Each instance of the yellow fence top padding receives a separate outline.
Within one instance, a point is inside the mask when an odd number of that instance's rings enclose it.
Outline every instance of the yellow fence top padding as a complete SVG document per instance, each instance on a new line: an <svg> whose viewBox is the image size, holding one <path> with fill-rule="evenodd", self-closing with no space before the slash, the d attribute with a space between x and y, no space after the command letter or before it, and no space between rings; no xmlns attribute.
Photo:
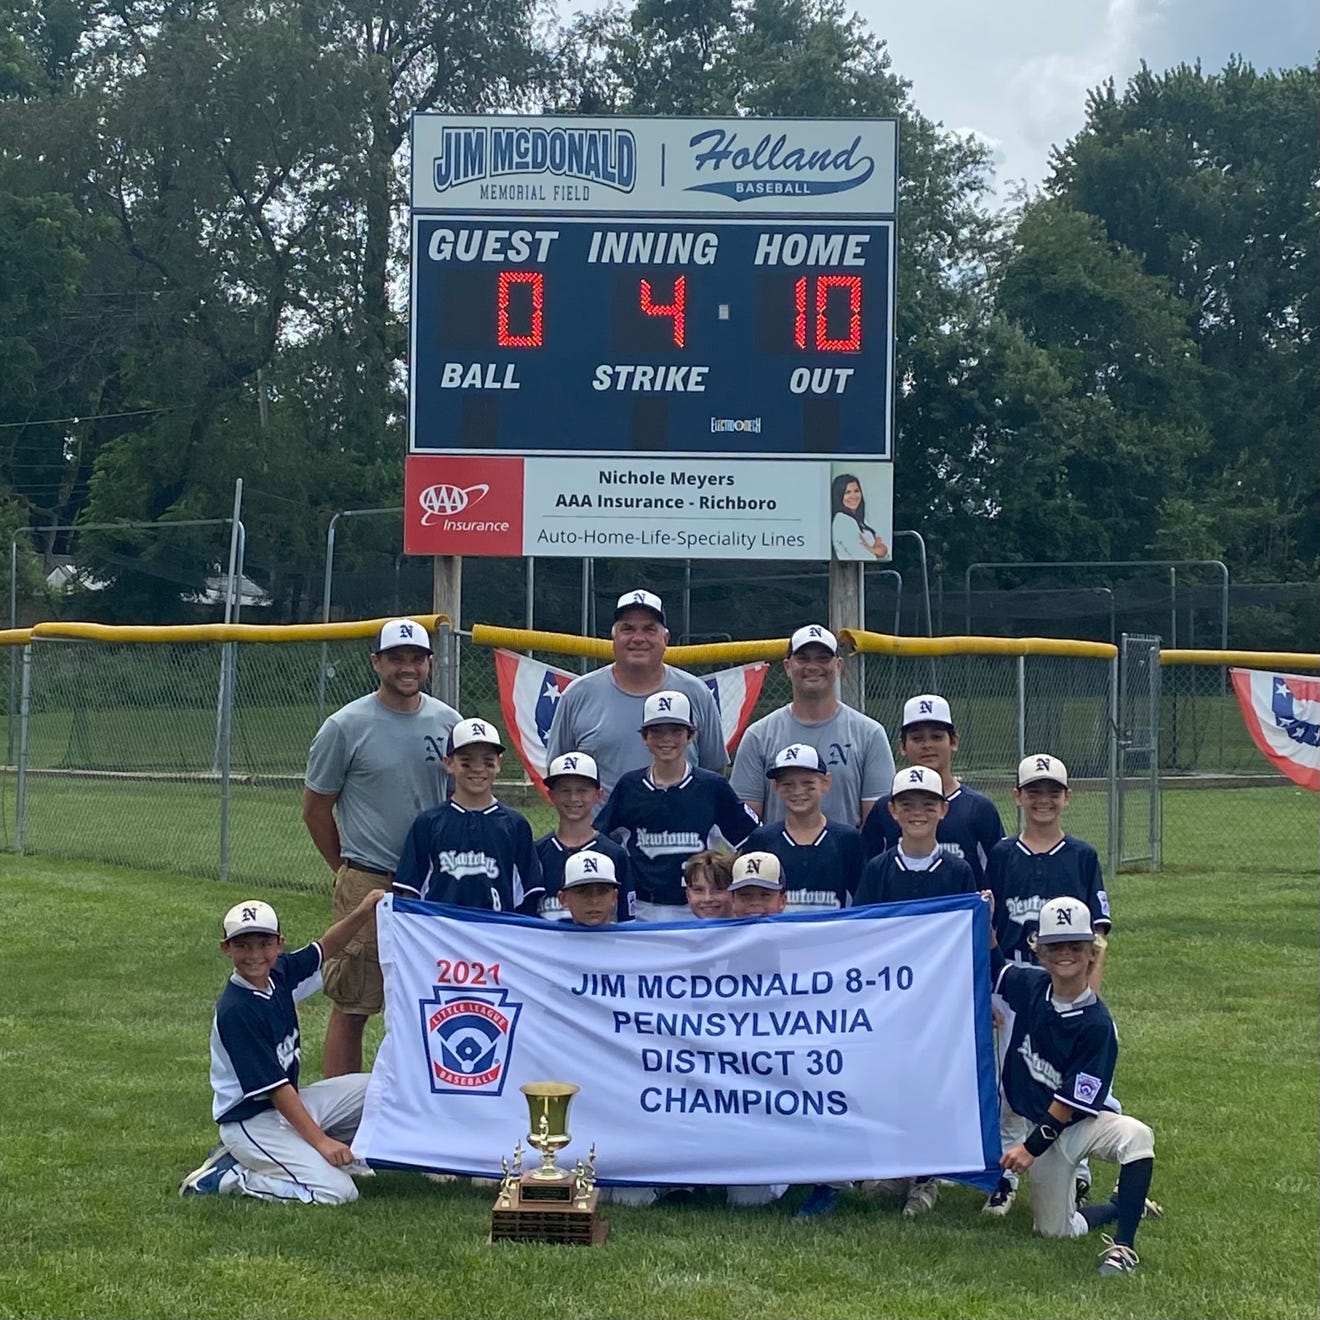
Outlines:
<svg viewBox="0 0 1320 1320"><path fill-rule="evenodd" d="M1311 653L1234 651L1191 649L1172 649L1160 651L1160 665L1211 665L1276 670L1299 669L1320 669L1320 654Z"/></svg>
<svg viewBox="0 0 1320 1320"><path fill-rule="evenodd" d="M19 645L25 645L31 639L31 629L27 628L0 629L0 646Z"/></svg>
<svg viewBox="0 0 1320 1320"><path fill-rule="evenodd" d="M68 640L122 643L255 642L260 643L326 641L373 637L390 616L377 619L325 624L259 625L222 623L167 626L125 626L78 622L49 622L36 624L29 632L33 640ZM442 615L410 615L431 632L449 619Z"/></svg>
<svg viewBox="0 0 1320 1320"><path fill-rule="evenodd" d="M520 651L540 650L565 655L585 656L601 660L612 660L613 654L612 643L607 639L585 638L570 634L499 627L479 623L472 626L472 639L477 644ZM680 665L687 664L745 663L758 660L783 658L787 651L788 638L667 647L664 658L668 663Z"/></svg>
<svg viewBox="0 0 1320 1320"><path fill-rule="evenodd" d="M1118 655L1117 647L1111 644L1086 641L1046 638L1006 638L963 636L925 638L899 637L858 630L843 629L839 635L860 653L916 656L979 655L1017 656L1055 656L1112 660Z"/></svg>

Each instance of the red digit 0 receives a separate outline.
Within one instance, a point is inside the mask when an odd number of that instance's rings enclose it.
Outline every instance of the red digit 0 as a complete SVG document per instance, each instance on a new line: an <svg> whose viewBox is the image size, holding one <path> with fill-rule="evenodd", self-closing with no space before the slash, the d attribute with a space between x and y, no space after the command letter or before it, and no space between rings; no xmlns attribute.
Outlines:
<svg viewBox="0 0 1320 1320"><path fill-rule="evenodd" d="M657 303L653 301L652 288L650 281L644 279L640 281L639 305L642 312L648 316L671 317L674 346L683 349L685 341L685 328L686 280L684 275L677 275L674 280L672 301L668 303Z"/></svg>
<svg viewBox="0 0 1320 1320"><path fill-rule="evenodd" d="M856 276L821 275L816 278L816 314L815 347L820 352L857 352L861 345L861 278ZM847 290L849 300L849 331L845 338L829 338L827 323L827 304L829 290L835 288Z"/></svg>
<svg viewBox="0 0 1320 1320"><path fill-rule="evenodd" d="M540 348L543 341L543 328L544 274L539 271L520 271L502 270L498 279L497 312L497 342L500 347L525 348ZM509 329L510 287L516 284L530 285L531 302L530 331L526 334L512 334Z"/></svg>

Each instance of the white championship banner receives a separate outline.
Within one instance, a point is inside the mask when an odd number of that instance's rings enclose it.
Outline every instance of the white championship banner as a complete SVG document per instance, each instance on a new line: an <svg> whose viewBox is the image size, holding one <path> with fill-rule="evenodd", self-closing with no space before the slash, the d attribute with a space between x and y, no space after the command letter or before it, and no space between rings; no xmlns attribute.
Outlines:
<svg viewBox="0 0 1320 1320"><path fill-rule="evenodd" d="M386 897L377 910L387 1029L372 1075L354 1153L375 1165L493 1176L529 1129L523 1083L551 1080L579 1085L568 1119L573 1141L559 1161L569 1166L594 1143L602 1183L795 1184L941 1173L991 1188L998 1177L998 1107L989 997L988 908L978 895L770 919L587 927Z"/></svg>

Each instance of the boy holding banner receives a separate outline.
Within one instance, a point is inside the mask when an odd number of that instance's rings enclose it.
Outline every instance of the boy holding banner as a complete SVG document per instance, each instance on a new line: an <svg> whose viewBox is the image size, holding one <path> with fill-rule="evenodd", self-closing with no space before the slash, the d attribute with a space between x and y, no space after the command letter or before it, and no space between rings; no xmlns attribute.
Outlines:
<svg viewBox="0 0 1320 1320"><path fill-rule="evenodd" d="M1043 904L1031 942L1039 967L1007 962L992 935L991 967L996 989L1015 1014L1001 1080L1012 1110L1034 1126L1002 1155L1001 1167L1018 1175L1031 1168L1033 1227L1044 1236L1074 1237L1107 1223L1116 1223L1114 1238L1106 1236L1098 1270L1101 1276L1131 1274L1139 1263L1132 1241L1142 1218L1161 1219L1164 1210L1147 1196L1153 1171L1154 1136L1149 1126L1121 1112L1111 1089L1118 1051L1116 1025L1091 986L1103 946L1086 903L1074 897L1056 897ZM1080 1164L1092 1153L1118 1163L1121 1169L1112 1200L1100 1205L1077 1205L1074 1186Z"/></svg>

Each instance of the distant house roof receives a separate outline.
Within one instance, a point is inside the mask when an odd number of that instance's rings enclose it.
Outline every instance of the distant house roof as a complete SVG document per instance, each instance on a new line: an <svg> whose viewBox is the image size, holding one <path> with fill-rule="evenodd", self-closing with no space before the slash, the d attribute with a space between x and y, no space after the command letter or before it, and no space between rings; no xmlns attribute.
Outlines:
<svg viewBox="0 0 1320 1320"><path fill-rule="evenodd" d="M83 569L66 556L52 556L50 562L54 565L46 577L46 584L55 590L67 593L75 590L104 591L110 584L98 578L89 570ZM180 592L180 599L190 604L219 605L225 602L228 580L226 574L214 573L205 578L205 590L198 592ZM243 573L239 578L239 601L241 608L268 607L273 603L271 597L259 585Z"/></svg>

